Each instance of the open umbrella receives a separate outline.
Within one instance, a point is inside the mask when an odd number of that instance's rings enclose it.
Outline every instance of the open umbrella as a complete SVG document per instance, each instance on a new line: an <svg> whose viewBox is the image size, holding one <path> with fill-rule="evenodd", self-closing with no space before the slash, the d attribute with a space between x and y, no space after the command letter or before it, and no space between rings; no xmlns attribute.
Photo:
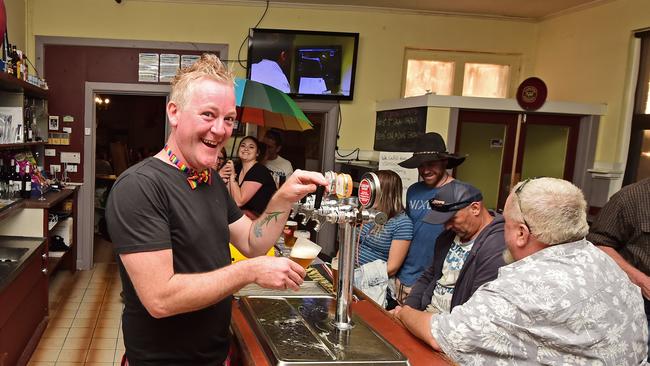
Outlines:
<svg viewBox="0 0 650 366"><path fill-rule="evenodd" d="M309 120L302 111L290 97L283 92L273 87L261 83L246 79L236 78L235 83L235 91L238 116L240 123L252 123L269 128L276 128L284 130L302 131L312 129L313 124Z"/></svg>

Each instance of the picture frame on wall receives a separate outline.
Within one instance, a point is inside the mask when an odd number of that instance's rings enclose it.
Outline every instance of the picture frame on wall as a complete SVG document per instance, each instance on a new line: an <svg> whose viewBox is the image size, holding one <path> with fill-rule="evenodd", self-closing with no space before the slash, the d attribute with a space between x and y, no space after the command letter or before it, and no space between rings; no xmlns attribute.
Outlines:
<svg viewBox="0 0 650 366"><path fill-rule="evenodd" d="M59 116L49 116L49 118L48 129L52 131L58 131L59 129Z"/></svg>
<svg viewBox="0 0 650 366"><path fill-rule="evenodd" d="M21 107L0 107L0 144L22 143L24 138L23 133L23 112Z"/></svg>

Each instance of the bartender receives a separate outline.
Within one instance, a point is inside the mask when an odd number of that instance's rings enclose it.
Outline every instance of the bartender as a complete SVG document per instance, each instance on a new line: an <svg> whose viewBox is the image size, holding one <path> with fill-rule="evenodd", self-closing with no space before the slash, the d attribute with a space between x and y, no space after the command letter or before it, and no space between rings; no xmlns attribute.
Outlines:
<svg viewBox="0 0 650 366"><path fill-rule="evenodd" d="M153 157L144 160L125 171L117 180L108 199L107 222L118 260L123 289L124 307L122 323L126 351L121 364L144 365L221 365L227 360L230 340L231 295L251 282L270 289L298 289L305 274L303 267L285 258L259 256L266 253L280 235L293 203L326 182L322 174L297 170L276 193L261 216L253 222L241 212L229 195L222 181L213 177L210 167L215 165L219 151L231 135L236 115L233 76L215 55L203 55L193 66L180 70L172 82L172 91L166 109L171 129L165 148ZM245 256L255 258L230 264L229 241Z"/></svg>

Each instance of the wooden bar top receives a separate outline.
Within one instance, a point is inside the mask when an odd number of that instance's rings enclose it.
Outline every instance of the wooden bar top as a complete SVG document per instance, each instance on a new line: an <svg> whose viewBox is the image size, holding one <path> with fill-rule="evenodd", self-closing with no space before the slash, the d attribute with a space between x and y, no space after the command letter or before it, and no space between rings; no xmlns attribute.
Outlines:
<svg viewBox="0 0 650 366"><path fill-rule="evenodd" d="M400 324L372 302L362 300L352 304L352 311L402 353L409 361L410 365L416 366L421 365L438 366L454 364L443 355L435 351L414 336ZM272 365L266 356L253 330L242 311L237 301L233 301L231 327L235 336L234 340L238 349L242 365L268 366Z"/></svg>
<svg viewBox="0 0 650 366"><path fill-rule="evenodd" d="M31 198L23 201L25 208L51 208L70 196L80 188L77 186L65 186L67 187L62 189L57 192L53 191L47 192L44 196L45 200L38 200L38 198Z"/></svg>

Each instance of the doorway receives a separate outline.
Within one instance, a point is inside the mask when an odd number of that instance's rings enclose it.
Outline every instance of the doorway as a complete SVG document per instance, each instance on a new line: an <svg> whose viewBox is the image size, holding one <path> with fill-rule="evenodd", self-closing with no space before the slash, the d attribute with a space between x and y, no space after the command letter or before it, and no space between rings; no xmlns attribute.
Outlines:
<svg viewBox="0 0 650 366"><path fill-rule="evenodd" d="M555 114L524 114L512 112L490 112L462 110L459 114L456 142L456 151L469 157L462 165L455 169L455 176L459 179L472 183L483 192L485 206L494 209L502 209L511 187L521 180L538 176L554 177L572 181L575 165L580 121L581 117Z"/></svg>
<svg viewBox="0 0 650 366"><path fill-rule="evenodd" d="M165 95L143 95L103 93L95 95L95 121L96 131L94 191L94 262L105 262L112 257L111 248L107 246L109 238L104 217L105 204L112 186L117 177L127 168L148 157L152 156L160 150L164 144L166 120L165 109L166 99Z"/></svg>

